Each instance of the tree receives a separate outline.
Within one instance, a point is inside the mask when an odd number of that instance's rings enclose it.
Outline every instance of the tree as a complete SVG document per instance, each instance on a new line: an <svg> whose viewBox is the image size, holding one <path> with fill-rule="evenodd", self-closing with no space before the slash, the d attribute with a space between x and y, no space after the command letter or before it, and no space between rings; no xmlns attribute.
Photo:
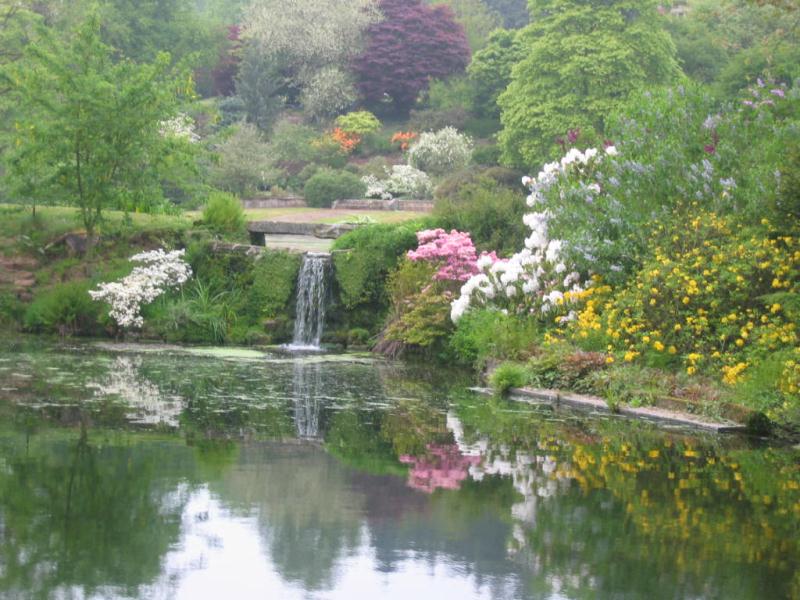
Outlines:
<svg viewBox="0 0 800 600"><path fill-rule="evenodd" d="M491 32L502 26L503 20L499 14L489 9L482 0L427 0L426 4L444 4L451 7L457 22L463 25L472 53L485 46Z"/></svg>
<svg viewBox="0 0 800 600"><path fill-rule="evenodd" d="M246 45L242 52L242 58L236 80L236 92L243 102L248 121L256 125L263 130L268 131L284 107L287 101L287 96L293 93L290 79L285 73L283 66L270 57L260 52L254 44L250 43Z"/></svg>
<svg viewBox="0 0 800 600"><path fill-rule="evenodd" d="M305 97L313 106L306 107L316 117L340 110L343 100L354 95L351 84L349 90L345 71L352 58L361 50L364 30L379 19L375 0L254 0L245 12L243 36L252 43L252 50L263 63L281 65L292 86L297 89L296 98ZM315 88L321 85L327 86L325 90Z"/></svg>
<svg viewBox="0 0 800 600"><path fill-rule="evenodd" d="M484 0L487 6L498 14L503 18L504 26L509 29L517 29L523 27L529 23L528 4L527 0Z"/></svg>
<svg viewBox="0 0 800 600"><path fill-rule="evenodd" d="M99 19L93 15L67 40L58 40L52 32L46 32L41 41L29 47L23 59L3 72L3 79L11 86L14 99L21 108L14 150L9 161L9 177L14 184L23 186L33 198L59 197L78 206L87 234L91 239L105 209L111 207L133 208L162 197L157 170L169 141L161 135L160 124L175 114L177 93L191 91L191 79L184 74L177 74L169 67L170 56L162 53L153 64L138 65L126 60L114 63L112 48L101 42ZM29 185L34 175L38 181L35 187Z"/></svg>
<svg viewBox="0 0 800 600"><path fill-rule="evenodd" d="M509 164L532 167L556 155L555 139L571 130L602 133L605 116L632 91L641 86L667 82L681 75L675 56L675 47L668 33L662 29L655 0L609 0L601 4L575 0L531 0L531 23L519 35L525 58L513 68L511 83L499 99L503 129L500 138L504 159Z"/></svg>
<svg viewBox="0 0 800 600"><path fill-rule="evenodd" d="M472 87L474 109L480 114L495 117L499 117L498 97L507 87L511 80L512 67L523 58L522 49L516 41L516 31L496 30L491 35L486 46L475 54L468 68L469 81Z"/></svg>
<svg viewBox="0 0 800 600"><path fill-rule="evenodd" d="M354 68L362 96L369 103L375 105L390 100L397 112L405 112L414 104L420 93L426 90L431 79L438 78L442 79L464 70L469 61L470 51L463 27L456 22L452 10L446 6L426 6L419 0L382 0L380 7L385 19L369 27L367 31L367 47L355 61Z"/></svg>

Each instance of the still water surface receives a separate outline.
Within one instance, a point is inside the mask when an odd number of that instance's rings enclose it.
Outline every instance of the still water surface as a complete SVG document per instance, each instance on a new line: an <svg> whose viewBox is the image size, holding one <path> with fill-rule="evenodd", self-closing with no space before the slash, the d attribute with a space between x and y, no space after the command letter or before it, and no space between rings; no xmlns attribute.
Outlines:
<svg viewBox="0 0 800 600"><path fill-rule="evenodd" d="M646 599L763 599L800 597L800 454L792 449L766 447L747 439L704 437L678 430L663 432L641 423L561 412L473 396L457 374L418 370L365 357L333 355L299 357L278 353L79 343L47 344L5 340L0 346L0 598L295 599Z"/></svg>

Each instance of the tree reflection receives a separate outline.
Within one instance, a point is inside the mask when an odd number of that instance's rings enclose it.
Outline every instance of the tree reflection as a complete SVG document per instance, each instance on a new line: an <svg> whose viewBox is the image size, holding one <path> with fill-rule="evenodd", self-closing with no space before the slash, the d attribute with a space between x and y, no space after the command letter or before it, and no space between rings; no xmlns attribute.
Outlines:
<svg viewBox="0 0 800 600"><path fill-rule="evenodd" d="M58 433L45 434L32 440L29 449L17 438L3 440L5 467L0 472L0 513L2 517L2 572L0 588L9 595L48 598L75 586L89 595L107 587L117 587L132 595L137 587L154 579L161 570L161 558L178 536L183 496L170 491L170 483L159 477L160 449L159 444L128 444L124 440L93 443L84 428L75 440Z"/></svg>

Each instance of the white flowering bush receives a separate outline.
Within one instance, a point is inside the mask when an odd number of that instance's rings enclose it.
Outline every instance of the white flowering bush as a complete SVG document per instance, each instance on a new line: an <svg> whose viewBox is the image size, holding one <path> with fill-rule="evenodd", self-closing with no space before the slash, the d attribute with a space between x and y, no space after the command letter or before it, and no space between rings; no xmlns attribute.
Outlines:
<svg viewBox="0 0 800 600"><path fill-rule="evenodd" d="M446 127L436 132L426 132L421 134L419 138L411 147L408 154L408 165L432 175L442 175L452 171L461 169L467 166L471 160L473 149L473 142L468 136L461 134L453 127Z"/></svg>
<svg viewBox="0 0 800 600"><path fill-rule="evenodd" d="M192 274L191 267L183 259L185 250L167 252L161 249L135 255L129 260L138 264L129 275L117 282L101 283L97 290L88 291L93 300L107 302L112 307L108 315L123 329L143 326L141 307L152 302L166 291L176 288L188 281Z"/></svg>
<svg viewBox="0 0 800 600"><path fill-rule="evenodd" d="M508 259L497 259L490 255L483 255L477 262L479 273L470 278L462 287L460 295L451 305L451 321L456 322L471 308L476 306L493 307L517 314L527 314L543 320L554 318L571 321L575 316L569 305L578 299L588 286L581 278L566 254L564 240L550 238L549 225L551 213L543 208L547 192L559 178L574 165L578 168L586 167L601 154L598 150L591 149L583 153L573 149L559 162L546 164L536 179L525 177L522 182L529 187L531 192L527 199L528 206L541 210L524 215L523 222L532 231L525 241L525 248ZM616 150L612 146L605 151L605 156L616 156Z"/></svg>
<svg viewBox="0 0 800 600"><path fill-rule="evenodd" d="M159 132L162 137L167 138L174 138L184 140L190 143L199 143L200 137L195 131L195 123L193 119L184 113L178 113L174 118L159 122Z"/></svg>
<svg viewBox="0 0 800 600"><path fill-rule="evenodd" d="M408 165L394 165L391 169L387 169L387 179L379 180L375 175L369 175L362 177L362 182L367 186L366 197L371 198L379 198L385 200L390 200L396 197L403 196L414 198L430 198L433 193L433 184L430 178L426 173Z"/></svg>

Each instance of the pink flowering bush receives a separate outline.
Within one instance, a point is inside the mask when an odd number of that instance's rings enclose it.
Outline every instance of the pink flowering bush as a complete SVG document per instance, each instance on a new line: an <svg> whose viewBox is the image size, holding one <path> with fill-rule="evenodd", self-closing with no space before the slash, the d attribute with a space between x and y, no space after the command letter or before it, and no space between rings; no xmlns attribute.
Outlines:
<svg viewBox="0 0 800 600"><path fill-rule="evenodd" d="M449 234L442 229L422 230L417 235L419 246L416 250L408 252L408 258L413 261L423 261L442 264L434 276L437 281L467 281L478 272L478 258L476 250L469 233L452 230ZM487 256L491 258L493 263L498 258L494 252L490 254L482 253L481 258Z"/></svg>

